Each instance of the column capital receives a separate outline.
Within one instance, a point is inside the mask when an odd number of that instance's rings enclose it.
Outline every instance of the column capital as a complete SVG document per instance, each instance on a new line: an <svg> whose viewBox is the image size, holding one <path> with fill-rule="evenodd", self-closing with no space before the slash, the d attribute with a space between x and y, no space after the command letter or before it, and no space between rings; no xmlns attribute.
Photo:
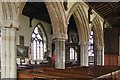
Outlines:
<svg viewBox="0 0 120 80"><path fill-rule="evenodd" d="M89 42L79 42L78 45L84 46L87 45L85 46L89 45Z"/></svg>
<svg viewBox="0 0 120 80"><path fill-rule="evenodd" d="M16 31L16 28L14 27L7 27L3 26L2 28L1 26L1 30L7 30L8 29L9 30Z"/></svg>
<svg viewBox="0 0 120 80"><path fill-rule="evenodd" d="M59 39L60 40L67 40L68 39L68 35L66 34L61 34L63 33L59 34L53 34L52 37L53 40Z"/></svg>
<svg viewBox="0 0 120 80"><path fill-rule="evenodd" d="M54 42L59 41L64 41L65 43L66 39L58 38L54 38L53 40Z"/></svg>
<svg viewBox="0 0 120 80"><path fill-rule="evenodd" d="M103 49L102 46L97 46L97 50L102 50Z"/></svg>
<svg viewBox="0 0 120 80"><path fill-rule="evenodd" d="M1 21L1 27L10 28L18 28L19 26L19 22L17 20L13 20L5 19Z"/></svg>

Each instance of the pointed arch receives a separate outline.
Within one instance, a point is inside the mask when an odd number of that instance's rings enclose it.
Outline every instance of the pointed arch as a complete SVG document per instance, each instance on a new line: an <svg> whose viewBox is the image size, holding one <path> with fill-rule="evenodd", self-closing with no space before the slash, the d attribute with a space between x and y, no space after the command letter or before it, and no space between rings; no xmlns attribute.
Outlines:
<svg viewBox="0 0 120 80"><path fill-rule="evenodd" d="M102 26L100 22L100 20L98 16L96 16L93 20L91 26L92 27L94 31L95 43L95 56L94 60L95 58L94 62L95 60L95 65L104 65L104 51L103 53L104 49L104 45L103 38L104 34L103 36Z"/></svg>
<svg viewBox="0 0 120 80"><path fill-rule="evenodd" d="M82 43L83 42L88 42L89 40L89 32L90 34L89 30L87 17L84 10L82 5L80 4L82 3L75 3L70 10L67 16L67 23L70 23L68 22L69 20L71 15L73 14L74 18L75 19L78 31L79 39L81 41L78 41Z"/></svg>
<svg viewBox="0 0 120 80"><path fill-rule="evenodd" d="M48 44L47 40L47 36L42 24L40 23L38 23L34 28L34 29L31 35L31 45L32 49L31 47L32 50L30 51L33 51L32 54L33 52L32 56L32 60L43 60L43 56L44 54L47 50L47 42Z"/></svg>
<svg viewBox="0 0 120 80"><path fill-rule="evenodd" d="M62 3L58 2L45 2L47 8L51 19L53 30L53 34L67 34L65 33L66 31L66 20L65 11L63 7Z"/></svg>
<svg viewBox="0 0 120 80"><path fill-rule="evenodd" d="M35 26L32 32L33 33L36 27L38 27L41 33L41 37L42 35L44 42L45 40L47 44L48 42L48 37L44 28L43 24L40 22L36 25ZM31 35L32 37L32 34ZM32 39L31 40L32 42Z"/></svg>
<svg viewBox="0 0 120 80"><path fill-rule="evenodd" d="M64 8L62 3L61 2L57 2L57 1L55 2L44 2L48 11L51 21L52 25L53 34L58 34L56 35L61 34L67 34L65 33L66 31L66 17ZM2 5L0 6L2 10L2 12L0 11L2 13L3 13L1 17L2 17L2 22L0 23L5 23L5 26L8 26L12 24L12 25L17 27L18 29L19 25L18 27L19 23L19 17L22 13L21 9L22 11L23 9L25 4L26 4L26 0L24 0L25 2L20 3L18 4L14 2L13 3L7 2L1 2ZM5 21L9 20L8 21L8 22Z"/></svg>
<svg viewBox="0 0 120 80"><path fill-rule="evenodd" d="M102 27L100 21L98 17L95 17L92 22L91 26L93 27L95 34L95 38L96 38L95 42L98 48L99 45L100 46L102 47L103 45L103 34Z"/></svg>

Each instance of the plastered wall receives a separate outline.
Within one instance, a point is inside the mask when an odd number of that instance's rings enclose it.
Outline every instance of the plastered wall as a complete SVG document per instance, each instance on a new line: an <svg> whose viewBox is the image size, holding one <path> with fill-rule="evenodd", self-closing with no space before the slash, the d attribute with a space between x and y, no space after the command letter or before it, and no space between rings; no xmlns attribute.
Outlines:
<svg viewBox="0 0 120 80"><path fill-rule="evenodd" d="M32 20L32 27L29 27L29 17L22 15L20 17L20 26L17 32L16 33L16 45L20 45L20 37L19 39L20 35L24 36L24 46L28 46L29 48L30 44L31 38L32 31L33 33L34 28L37 24L41 22L41 23L43 26L47 35L48 41L48 46L51 51L52 36L51 35L51 25L48 23L35 19ZM25 64L29 63L28 62L28 59L30 58L25 58ZM20 59L18 56L17 61L17 63L20 63ZM17 54L17 49L16 52Z"/></svg>

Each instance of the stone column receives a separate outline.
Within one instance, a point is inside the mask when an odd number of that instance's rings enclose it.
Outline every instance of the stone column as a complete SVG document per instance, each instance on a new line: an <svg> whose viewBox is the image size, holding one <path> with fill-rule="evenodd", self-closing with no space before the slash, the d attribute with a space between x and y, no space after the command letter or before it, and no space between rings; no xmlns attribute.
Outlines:
<svg viewBox="0 0 120 80"><path fill-rule="evenodd" d="M6 78L6 54L5 50L6 44L5 46L6 42L6 30L3 28L1 28L1 79L4 78Z"/></svg>
<svg viewBox="0 0 120 80"><path fill-rule="evenodd" d="M84 43L80 43L80 65L83 66L88 66L88 44Z"/></svg>
<svg viewBox="0 0 120 80"><path fill-rule="evenodd" d="M16 47L16 38L15 40L16 36L15 33L16 35L16 31L13 27L10 31L10 60L11 64L10 69L10 78L17 78L17 65L16 65L17 63L16 58L17 60Z"/></svg>
<svg viewBox="0 0 120 80"><path fill-rule="evenodd" d="M80 44L80 66L84 66L84 45Z"/></svg>
<svg viewBox="0 0 120 80"><path fill-rule="evenodd" d="M6 44L5 50L6 54L5 52L6 56L5 54L6 58L5 56L6 61L5 59L6 63L6 78L9 78L10 76L10 64L11 66L10 59L10 32L9 28L6 28L5 31L6 31L5 36L6 34L5 39L5 46Z"/></svg>
<svg viewBox="0 0 120 80"><path fill-rule="evenodd" d="M104 47L102 47L102 52L101 50L102 54L101 52L102 57L101 55L102 59L101 57L102 60L102 64L100 65L104 66Z"/></svg>
<svg viewBox="0 0 120 80"><path fill-rule="evenodd" d="M57 38L53 41L55 41L55 54L56 58L55 63L55 68L61 69L65 69L65 40L64 39L60 39L58 38L57 40Z"/></svg>
<svg viewBox="0 0 120 80"><path fill-rule="evenodd" d="M2 39L1 44L2 42L1 51L1 76L2 80L4 78L17 78L17 73L16 58L16 48L15 39L16 35L15 37L15 31L17 31L13 28L8 28L2 27L1 30L1 37Z"/></svg>
<svg viewBox="0 0 120 80"><path fill-rule="evenodd" d="M97 60L97 65L101 65L102 61L101 63L101 49L97 49L97 56L96 54Z"/></svg>
<svg viewBox="0 0 120 80"><path fill-rule="evenodd" d="M103 53L104 49L102 52L102 46L101 48L100 46L96 48L95 57L95 65L103 65L104 61L104 51Z"/></svg>

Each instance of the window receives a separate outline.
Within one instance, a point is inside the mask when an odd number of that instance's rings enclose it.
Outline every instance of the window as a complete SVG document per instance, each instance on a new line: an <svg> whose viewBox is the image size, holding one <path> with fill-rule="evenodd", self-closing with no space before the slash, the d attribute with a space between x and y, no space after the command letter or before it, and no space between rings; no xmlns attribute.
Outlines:
<svg viewBox="0 0 120 80"><path fill-rule="evenodd" d="M70 48L70 60L74 60L77 61L77 53L74 48Z"/></svg>
<svg viewBox="0 0 120 80"><path fill-rule="evenodd" d="M42 29L42 25L37 25L34 29L32 35L31 44L32 50L31 48L32 55L32 59L35 60L43 60L44 53L46 52L47 48L46 44L47 46L47 42L45 32L43 28Z"/></svg>
<svg viewBox="0 0 120 80"><path fill-rule="evenodd" d="M69 45L70 49L69 47L70 51L69 49L70 56L70 60L74 60L77 61L77 48L78 40L78 36L76 32L70 32L69 35L68 39L69 41Z"/></svg>
<svg viewBox="0 0 120 80"><path fill-rule="evenodd" d="M93 35L93 30L92 30L90 35L89 44L90 42L88 49L89 60L89 64L93 64L94 62L94 58L93 47L94 47L93 44L94 46L93 41L94 41L93 37L94 33Z"/></svg>

